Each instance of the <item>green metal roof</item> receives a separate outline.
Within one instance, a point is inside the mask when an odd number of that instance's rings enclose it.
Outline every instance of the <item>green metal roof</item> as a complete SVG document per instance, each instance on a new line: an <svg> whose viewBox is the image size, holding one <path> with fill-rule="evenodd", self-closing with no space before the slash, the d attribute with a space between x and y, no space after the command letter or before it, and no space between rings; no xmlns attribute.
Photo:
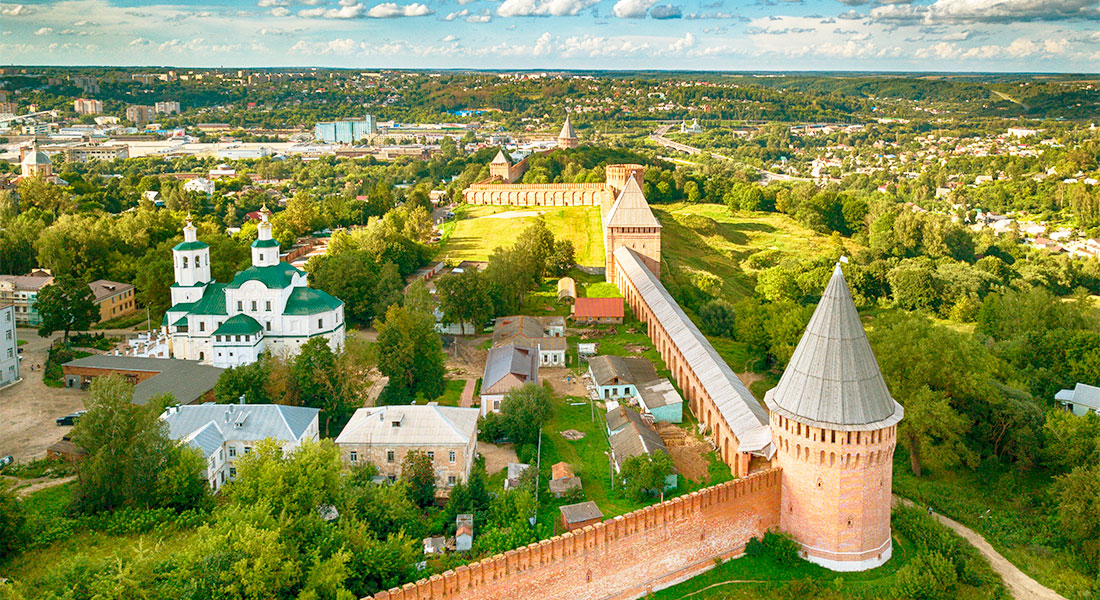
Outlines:
<svg viewBox="0 0 1100 600"><path fill-rule="evenodd" d="M292 290L284 310L284 315L307 315L330 311L339 307L344 303L323 291L309 288L301 287Z"/></svg>
<svg viewBox="0 0 1100 600"><path fill-rule="evenodd" d="M174 282L170 287L175 288L182 288L201 287L207 285L207 282L198 282L193 285L189 286L184 286Z"/></svg>
<svg viewBox="0 0 1100 600"><path fill-rule="evenodd" d="M279 247L279 242L273 239L267 240L256 240L252 242L251 247L256 248L260 248Z"/></svg>
<svg viewBox="0 0 1100 600"><path fill-rule="evenodd" d="M173 322L173 326L178 327L187 327L188 324L186 316L179 318L174 324Z"/></svg>
<svg viewBox="0 0 1100 600"><path fill-rule="evenodd" d="M226 284L214 283L208 285L201 299L192 306L189 313L195 315L227 315L225 291Z"/></svg>
<svg viewBox="0 0 1100 600"><path fill-rule="evenodd" d="M203 242L199 241L193 242L182 242L173 247L173 250L179 251L198 250L208 248L209 246Z"/></svg>
<svg viewBox="0 0 1100 600"><path fill-rule="evenodd" d="M281 262L275 265L261 267L253 266L238 273L227 287L235 290L248 281L259 281L269 289L283 289L291 285L294 275L306 275L302 271L286 263Z"/></svg>
<svg viewBox="0 0 1100 600"><path fill-rule="evenodd" d="M227 320L212 333L215 335L251 335L263 330L261 326L254 318L244 314L237 314Z"/></svg>

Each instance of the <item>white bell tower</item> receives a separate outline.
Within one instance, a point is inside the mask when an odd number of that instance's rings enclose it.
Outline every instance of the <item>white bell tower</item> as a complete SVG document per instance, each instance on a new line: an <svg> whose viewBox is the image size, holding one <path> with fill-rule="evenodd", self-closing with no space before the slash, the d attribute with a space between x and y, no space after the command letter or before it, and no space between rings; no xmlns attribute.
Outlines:
<svg viewBox="0 0 1100 600"><path fill-rule="evenodd" d="M210 270L209 245L197 240L197 231L189 219L183 230L184 234L184 241L173 248L173 257L175 281L171 289L173 305L183 302L195 302L201 298L207 284L211 281Z"/></svg>
<svg viewBox="0 0 1100 600"><path fill-rule="evenodd" d="M269 220L270 211L264 206L261 210L261 221L258 225L258 239L251 244L252 264L256 267L276 266L279 262L279 245L277 241L273 239L272 230L272 226Z"/></svg>

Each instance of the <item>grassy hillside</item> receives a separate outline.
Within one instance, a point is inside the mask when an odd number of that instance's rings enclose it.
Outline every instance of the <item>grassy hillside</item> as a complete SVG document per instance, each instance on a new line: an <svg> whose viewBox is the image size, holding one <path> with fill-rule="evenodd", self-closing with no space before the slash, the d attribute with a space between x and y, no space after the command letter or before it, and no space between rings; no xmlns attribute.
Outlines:
<svg viewBox="0 0 1100 600"><path fill-rule="evenodd" d="M465 260L486 261L494 248L513 244L527 227L533 223L537 213L541 213L556 238L570 240L574 245L577 263L583 266L604 266L604 252L599 207L523 207L468 205L458 205L455 222L445 225L443 240L436 257L454 262Z"/></svg>

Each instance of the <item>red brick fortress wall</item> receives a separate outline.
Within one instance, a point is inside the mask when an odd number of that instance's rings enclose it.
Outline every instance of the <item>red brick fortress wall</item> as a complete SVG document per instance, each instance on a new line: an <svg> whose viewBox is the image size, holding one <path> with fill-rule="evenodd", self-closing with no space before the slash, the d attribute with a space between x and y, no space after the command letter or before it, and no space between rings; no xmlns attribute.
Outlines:
<svg viewBox="0 0 1100 600"><path fill-rule="evenodd" d="M543 600L558 599L583 600L631 600L697 575L715 566L715 558L727 559L741 555L747 540L779 525L781 471L773 469L739 480L727 482L515 550L374 595L374 600Z"/></svg>

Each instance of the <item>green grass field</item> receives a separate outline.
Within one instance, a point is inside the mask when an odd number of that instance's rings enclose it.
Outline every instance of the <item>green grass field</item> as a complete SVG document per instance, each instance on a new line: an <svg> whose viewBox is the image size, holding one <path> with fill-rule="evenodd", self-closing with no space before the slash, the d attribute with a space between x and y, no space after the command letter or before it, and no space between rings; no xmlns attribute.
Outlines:
<svg viewBox="0 0 1100 600"><path fill-rule="evenodd" d="M692 277L699 272L711 273L721 281L721 298L735 301L752 294L755 286L755 270L744 263L751 255L770 250L782 257L808 258L828 252L831 248L830 238L803 227L788 216L777 213L733 213L723 204L681 204L652 205L655 214L662 224L662 281L675 297L680 298L682 287L693 286ZM845 240L851 246L851 240Z"/></svg>
<svg viewBox="0 0 1100 600"><path fill-rule="evenodd" d="M567 239L574 244L577 263L583 266L604 266L604 251L599 207L524 207L469 205L458 205L455 222L444 225L443 239L435 258L455 263L464 260L485 261L496 247L512 245L535 219L534 212L542 212L548 226L557 239ZM501 218L491 216L509 213L531 213L531 216Z"/></svg>

